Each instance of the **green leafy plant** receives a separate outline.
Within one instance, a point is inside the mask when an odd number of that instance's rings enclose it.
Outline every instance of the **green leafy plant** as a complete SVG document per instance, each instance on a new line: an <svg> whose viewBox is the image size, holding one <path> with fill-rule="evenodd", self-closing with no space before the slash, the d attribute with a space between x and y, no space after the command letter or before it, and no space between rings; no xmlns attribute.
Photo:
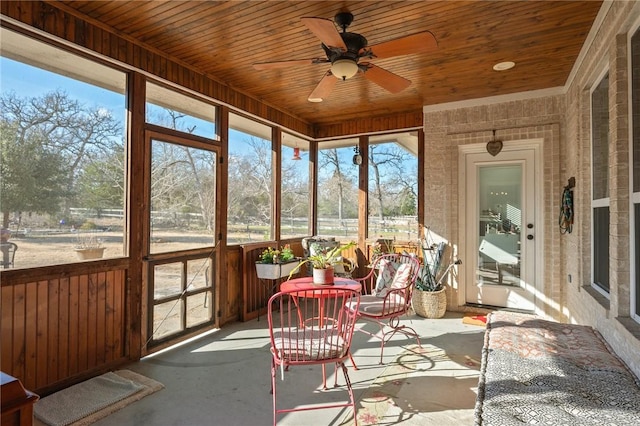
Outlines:
<svg viewBox="0 0 640 426"><path fill-rule="evenodd" d="M394 253L394 248L393 241L389 239L378 239L372 246L372 252L371 261L372 263L380 256L385 254Z"/></svg>
<svg viewBox="0 0 640 426"><path fill-rule="evenodd" d="M349 267L351 263L341 260L341 253L345 250L350 248L356 246L356 242L352 241L346 244L329 249L321 250L318 251L314 254L309 256L301 262L297 266L289 275L289 279L296 273L297 273L302 265L307 263L311 264L314 269L326 269L332 267L337 264L342 264Z"/></svg>
<svg viewBox="0 0 640 426"><path fill-rule="evenodd" d="M416 282L416 289L429 292L435 292L440 290L444 287L438 277L445 246L444 242L440 244L433 244L427 247L423 247L423 257Z"/></svg>
<svg viewBox="0 0 640 426"><path fill-rule="evenodd" d="M419 274L416 281L416 288L423 291L434 292L438 291L442 289L442 284L438 282L434 273L431 269L429 265L422 263L420 266Z"/></svg>
<svg viewBox="0 0 640 426"><path fill-rule="evenodd" d="M271 263L285 263L296 258L289 244L284 245L279 250L275 248L271 247L266 248L260 255L259 260L260 263L270 264Z"/></svg>

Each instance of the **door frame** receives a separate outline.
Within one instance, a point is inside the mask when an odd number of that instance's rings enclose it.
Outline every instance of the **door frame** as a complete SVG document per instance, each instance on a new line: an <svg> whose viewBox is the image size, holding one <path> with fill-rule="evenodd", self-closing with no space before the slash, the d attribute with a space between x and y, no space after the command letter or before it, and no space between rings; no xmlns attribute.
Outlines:
<svg viewBox="0 0 640 426"><path fill-rule="evenodd" d="M535 265L533 274L534 280L533 286L534 290L534 309L536 313L540 310L545 298L543 281L545 264L544 249L545 233L543 187L544 189L543 160L544 139L540 138L529 139L503 142L502 152L529 150L534 150L534 173L535 179L532 198L534 203L533 210L536 243L534 252L535 260ZM467 246L470 242L467 237L469 225L466 218L467 204L468 190L466 186L466 164L468 155L486 153L486 143L458 145L458 218L459 252L462 257L467 251ZM467 304L466 297L467 286L476 284L467 282L469 274L465 272L458 275L459 290L457 294L457 306L463 306ZM495 161L500 162L500 154L495 156ZM466 264L471 265L472 261Z"/></svg>
<svg viewBox="0 0 640 426"><path fill-rule="evenodd" d="M150 221L151 205L151 189L152 145L154 140L186 147L200 149L215 153L216 165L215 181L216 205L220 201L221 191L220 172L222 149L220 142L208 140L204 138L188 134L179 134L171 129L167 129L156 126L148 126L144 133L145 160L144 165L144 194L145 204L142 210L144 218L142 224L143 245L142 302L142 311L141 316L143 341L142 356L145 356L203 333L220 327L220 296L221 266L224 262L220 255L221 231L220 208L216 206L215 213L215 228L213 233L215 240L211 247L194 248L178 251L154 253L150 252L151 225ZM205 272L211 281L211 302L212 316L210 321L204 322L159 339L153 339L153 311L155 302L153 287L153 270L156 265L184 262L191 260L201 260L209 257L212 271ZM200 289L191 293L205 293Z"/></svg>

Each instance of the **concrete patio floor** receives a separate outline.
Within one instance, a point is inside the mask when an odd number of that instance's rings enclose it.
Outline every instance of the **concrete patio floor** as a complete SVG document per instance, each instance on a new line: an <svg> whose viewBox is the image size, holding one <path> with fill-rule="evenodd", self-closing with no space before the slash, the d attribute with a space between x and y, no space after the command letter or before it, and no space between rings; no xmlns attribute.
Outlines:
<svg viewBox="0 0 640 426"><path fill-rule="evenodd" d="M124 367L163 383L166 388L130 405L94 424L100 426L147 425L172 425L189 426L210 425L239 426L268 425L272 423L272 401L270 391L270 356L266 317L242 323L234 323L199 338ZM480 361L484 332L484 327L462 324L462 313L447 312L443 319L426 319L414 315L403 319L420 334L423 345L431 345L451 354L466 355ZM347 364L356 399L360 399L368 388L387 367L394 364L398 355L416 341L401 334L396 335L387 345L384 352L384 365L379 364L379 341L356 331L352 345L353 354L358 370ZM290 368L282 382L278 373L278 405L288 407L330 401L346 401L349 397L343 385L333 389L333 367L327 368L329 390L321 391L321 370L319 366ZM283 414L278 417L278 425L334 425L353 424L352 408L336 408ZM452 407L437 407L439 417L444 412L451 425L472 425L477 382L472 380L474 387L452 396ZM450 374L478 375L477 368L468 367ZM377 326L360 321L357 326L375 332ZM426 393L441 394L447 390L424 386ZM401 421L385 424L418 424ZM339 373L338 384L344 384L344 378ZM437 382L446 385L448 378ZM440 419L438 426L444 425Z"/></svg>

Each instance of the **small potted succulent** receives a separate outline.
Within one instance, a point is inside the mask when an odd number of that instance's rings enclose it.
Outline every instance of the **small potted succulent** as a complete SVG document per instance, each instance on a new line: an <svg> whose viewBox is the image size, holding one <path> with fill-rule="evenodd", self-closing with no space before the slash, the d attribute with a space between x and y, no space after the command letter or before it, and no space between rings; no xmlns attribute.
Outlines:
<svg viewBox="0 0 640 426"><path fill-rule="evenodd" d="M279 249L271 247L268 247L260 254L259 259L256 263L256 272L259 279L278 279L289 275L292 270L297 266L297 260L289 244L287 244Z"/></svg>

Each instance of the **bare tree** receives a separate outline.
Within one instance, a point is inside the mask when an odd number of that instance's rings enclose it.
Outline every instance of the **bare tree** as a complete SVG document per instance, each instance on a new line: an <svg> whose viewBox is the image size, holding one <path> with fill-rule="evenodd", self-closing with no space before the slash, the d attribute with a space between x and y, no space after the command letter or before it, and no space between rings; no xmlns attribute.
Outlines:
<svg viewBox="0 0 640 426"><path fill-rule="evenodd" d="M228 196L230 217L248 222L253 221L264 224L269 224L271 220L272 192L272 160L271 142L250 136L243 140L244 149L237 150L235 154L229 153L229 181Z"/></svg>
<svg viewBox="0 0 640 426"><path fill-rule="evenodd" d="M381 223L384 223L384 213L385 211L384 198L385 193L393 196L388 199L395 199L394 194L397 195L400 191L392 190L390 183L395 179L399 180L407 173L403 169L404 163L410 156L403 150L394 145L385 144L383 145L371 145L369 148L369 165L372 169L373 197L377 203L377 212Z"/></svg>
<svg viewBox="0 0 640 426"><path fill-rule="evenodd" d="M176 222L180 213L199 212L204 227L209 231L213 230L215 214L215 175L216 161L214 152L171 143L154 142L152 169L152 190L154 207L172 212ZM163 109L157 112L158 116L155 120L167 127L189 133L194 133L196 129L195 124L190 127L184 126L183 121L187 115L171 109Z"/></svg>
<svg viewBox="0 0 640 426"><path fill-rule="evenodd" d="M5 154L24 152L16 156L10 162L3 165L3 184L11 184L11 179L15 179L14 185L21 190L22 201L9 199L10 191L3 193L3 222L7 223L9 211L44 211L52 214L59 211L62 203L67 203L74 192L77 179L81 170L95 158L101 159L107 154L121 147L122 127L109 111L98 107L93 108L81 105L78 101L72 99L63 91L58 90L39 97L27 98L20 98L13 92L8 92L2 95L0 103L3 129L11 132L3 135L3 150ZM37 185L31 185L32 191L27 191L28 181L36 177ZM38 166L33 168L44 155L47 159ZM22 174L11 173L9 167L15 171L22 170ZM63 168L66 178L60 174ZM43 209L43 203L49 204ZM28 150L31 155L25 155Z"/></svg>
<svg viewBox="0 0 640 426"><path fill-rule="evenodd" d="M331 179L337 188L337 203L338 219L342 222L344 216L343 211L343 207L345 187L345 177L342 172L337 149L322 150L320 152L320 167L325 168L323 167L331 168L333 172Z"/></svg>
<svg viewBox="0 0 640 426"><path fill-rule="evenodd" d="M283 161L281 169L281 187L282 193L281 212L282 218L288 217L292 219L296 216L299 217L308 217L309 213L309 187L308 172L304 172L301 176L293 162Z"/></svg>

